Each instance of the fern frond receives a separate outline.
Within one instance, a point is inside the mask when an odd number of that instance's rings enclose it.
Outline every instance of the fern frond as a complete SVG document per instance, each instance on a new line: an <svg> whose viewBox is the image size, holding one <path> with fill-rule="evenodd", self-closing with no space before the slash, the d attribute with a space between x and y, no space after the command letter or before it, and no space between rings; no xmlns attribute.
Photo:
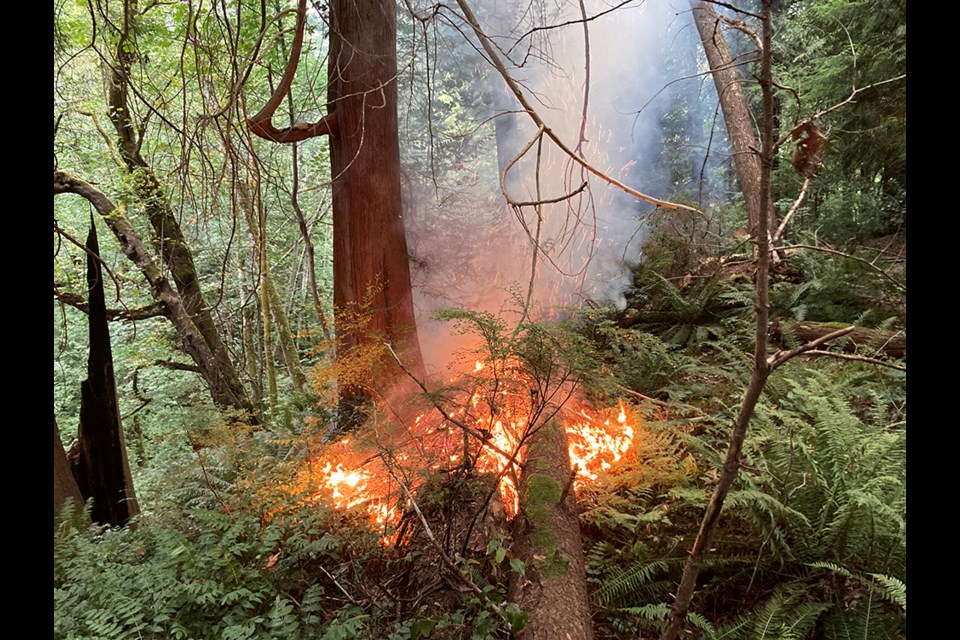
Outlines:
<svg viewBox="0 0 960 640"><path fill-rule="evenodd" d="M604 581L595 593L595 597L600 604L607 606L623 601L638 591L641 587L649 585L655 577L669 570L670 564L667 560L655 560L653 561L639 561L635 562L621 572Z"/></svg>
<svg viewBox="0 0 960 640"><path fill-rule="evenodd" d="M875 582L880 585L876 588L881 598L899 606L905 614L906 610L906 588L905 583L893 576L876 573L867 573Z"/></svg>

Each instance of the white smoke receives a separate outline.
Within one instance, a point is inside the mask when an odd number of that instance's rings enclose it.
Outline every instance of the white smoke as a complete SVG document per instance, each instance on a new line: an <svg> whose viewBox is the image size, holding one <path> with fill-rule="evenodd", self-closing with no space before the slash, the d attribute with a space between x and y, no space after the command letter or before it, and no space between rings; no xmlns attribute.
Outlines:
<svg viewBox="0 0 960 640"><path fill-rule="evenodd" d="M631 284L630 264L639 262L647 230L644 220L653 207L590 175L544 138L539 159L536 143L511 169L506 180L511 197L517 201L557 199L588 183L588 188L561 202L510 210L499 192L496 152L501 152L501 166L533 139L537 128L525 113L509 115L509 133L497 136L493 124L482 125L473 136L487 136L486 176L471 185L425 184L407 189L407 228L415 264L415 285L422 345L429 364L445 363L451 351L448 329L431 324L429 316L434 309L453 306L496 313L525 298L531 276L535 236L539 235L534 297L540 313L579 307L587 301L625 307L624 290ZM658 199L669 195L670 177L661 160L661 118L674 97L676 73L664 64L664 52L681 45L688 48L691 61L697 57L696 42L683 32L692 29L688 7L679 11L666 1L583 0L590 47L587 56L580 3L570 0L519 4L495 0L475 0L471 4L484 29L501 50L510 71L547 125L572 149L579 147L585 160L608 175ZM486 116L520 107L490 69L486 69L497 104L486 105ZM467 37L480 50L468 27L452 17L439 42ZM580 137L585 88L589 93L583 142ZM451 230L451 206L461 215ZM423 131L408 131L407 135L423 135ZM434 221L445 220L442 230Z"/></svg>

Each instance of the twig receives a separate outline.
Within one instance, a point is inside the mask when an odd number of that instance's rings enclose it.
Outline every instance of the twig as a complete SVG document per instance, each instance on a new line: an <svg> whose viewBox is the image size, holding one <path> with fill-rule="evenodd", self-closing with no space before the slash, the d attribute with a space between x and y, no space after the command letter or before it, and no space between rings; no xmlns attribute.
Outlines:
<svg viewBox="0 0 960 640"><path fill-rule="evenodd" d="M482 445L490 449L515 465L522 468L522 463L513 455L506 452L491 442L490 439L478 431L458 420L451 415L438 403L431 400L431 403L443 417L447 421L462 429L464 432L478 440ZM423 382L414 375L402 362L392 347L388 342L383 344L391 353L404 373L414 381L421 389L425 394L429 395L430 391Z"/></svg>
<svg viewBox="0 0 960 640"><path fill-rule="evenodd" d="M575 162L600 179L643 201L672 210L681 209L696 212L695 208L680 204L654 198L628 186L604 173L579 156L564 143L554 131L547 126L526 98L518 85L504 65L489 37L481 28L477 19L465 0L457 0L458 5L463 13L466 21L473 30L491 61L526 112L538 127L542 129L544 134L552 140L562 152L568 156Z"/></svg>
<svg viewBox="0 0 960 640"><path fill-rule="evenodd" d="M794 132L801 127L804 123L819 119L826 115L843 107L852 102L858 94L878 86L901 80L906 78L906 73L890 78L859 88L855 88L850 95L844 100L834 105L812 115L806 118L789 132L779 139L775 144L775 148L778 148L792 138Z"/></svg>
<svg viewBox="0 0 960 640"><path fill-rule="evenodd" d="M844 336L853 332L856 327L850 326L822 336L793 349L786 351L779 351L772 355L767 361L767 367L772 371L790 359L796 356L810 351L834 339Z"/></svg>
<svg viewBox="0 0 960 640"><path fill-rule="evenodd" d="M472 591L488 604L503 620L510 624L510 620L505 615L499 606L485 597L483 590L474 583L470 577L460 570L444 550L435 537L429 524L406 485L397 475L384 457L385 466L390 474L399 485L418 517L423 527L428 540L437 552L444 565L455 575Z"/></svg>
<svg viewBox="0 0 960 640"><path fill-rule="evenodd" d="M201 452L203 446L188 436L188 440L197 455L198 461L204 477L205 483L212 492L214 496L223 508L226 515L231 516L231 511L227 504L224 502L216 488L212 483L208 475Z"/></svg>
<svg viewBox="0 0 960 640"><path fill-rule="evenodd" d="M68 232L60 228L55 219L53 222L54 229L59 235L63 237L86 253L88 256L101 265L104 270L108 273L116 288L116 298L119 302L121 296L119 280L110 268L102 258L88 248L85 243L81 242L75 238Z"/></svg>
<svg viewBox="0 0 960 640"><path fill-rule="evenodd" d="M804 355L813 356L826 356L844 360L864 362L880 366L891 368L902 371L907 371L906 367L900 365L875 358L853 354L840 353L822 350L813 349L806 352Z"/></svg>
<svg viewBox="0 0 960 640"><path fill-rule="evenodd" d="M902 292L906 292L906 287L883 270L876 266L871 262L862 258L836 250L824 247L813 245L800 244L796 245L788 245L781 247L783 250L796 249L804 249L818 251L850 259L864 264L882 276Z"/></svg>
<svg viewBox="0 0 960 640"><path fill-rule="evenodd" d="M559 499L556 504L559 505L563 505L572 487L577 475L577 469L575 465L571 470L568 480L563 490Z"/></svg>
<svg viewBox="0 0 960 640"><path fill-rule="evenodd" d="M783 233L789 221L798 210L804 199L808 190L811 180L808 176L804 181L797 199L791 207L771 239L771 243L774 247L778 244Z"/></svg>
<svg viewBox="0 0 960 640"><path fill-rule="evenodd" d="M322 565L318 565L321 570L340 590L347 597L351 604L358 605L358 602L354 599L350 593L343 588L333 575L330 574Z"/></svg>

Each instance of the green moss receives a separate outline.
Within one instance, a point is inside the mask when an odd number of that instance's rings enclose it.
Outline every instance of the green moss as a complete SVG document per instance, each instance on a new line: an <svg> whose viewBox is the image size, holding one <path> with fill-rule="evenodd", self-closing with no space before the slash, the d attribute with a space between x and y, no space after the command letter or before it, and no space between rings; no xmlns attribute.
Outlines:
<svg viewBox="0 0 960 640"><path fill-rule="evenodd" d="M549 554L544 560L539 563L539 567L545 577L550 578L561 578L567 575L568 565L567 560L560 555L555 549L553 553Z"/></svg>
<svg viewBox="0 0 960 640"><path fill-rule="evenodd" d="M534 473L529 477L524 495L524 503L528 521L532 529L530 538L531 542L543 558L536 564L546 577L557 578L566 575L568 563L557 551L555 533L549 524L550 507L557 505L563 492L558 482L546 475Z"/></svg>

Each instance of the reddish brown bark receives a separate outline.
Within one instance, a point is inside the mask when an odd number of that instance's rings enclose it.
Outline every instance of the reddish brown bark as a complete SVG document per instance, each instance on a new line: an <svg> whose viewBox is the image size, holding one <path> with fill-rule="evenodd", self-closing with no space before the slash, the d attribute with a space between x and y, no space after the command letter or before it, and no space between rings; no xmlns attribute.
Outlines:
<svg viewBox="0 0 960 640"><path fill-rule="evenodd" d="M410 371L423 380L424 372L416 328L408 256L401 202L399 141L397 128L396 5L392 0L375 0L359 3L349 0L334 0L330 6L331 33L328 110L338 112L339 133L331 138L331 166L333 178L334 244L334 303L339 310L350 310L351 305L361 305L369 320L364 328L337 327L339 357L349 356L352 350L370 343L389 342ZM397 368L384 382L393 383L404 376ZM347 397L360 392L346 388Z"/></svg>
<svg viewBox="0 0 960 640"><path fill-rule="evenodd" d="M382 343L390 343L411 372L423 379L424 369L416 329L408 255L401 202L399 145L397 123L396 3L384 0L359 3L348 0L333 0L330 4L330 33L328 113L319 123L278 129L269 121L292 84L302 44L306 1L300 0L297 31L287 69L281 81L265 107L247 121L252 133L274 142L294 142L318 135L329 135L333 182L334 270L334 303L340 314L337 320L338 359L350 359L367 345L379 350ZM387 363L385 371L353 373L352 379L365 379L384 391L407 378L400 369ZM362 387L349 383L341 386L341 396L348 401L367 395Z"/></svg>

